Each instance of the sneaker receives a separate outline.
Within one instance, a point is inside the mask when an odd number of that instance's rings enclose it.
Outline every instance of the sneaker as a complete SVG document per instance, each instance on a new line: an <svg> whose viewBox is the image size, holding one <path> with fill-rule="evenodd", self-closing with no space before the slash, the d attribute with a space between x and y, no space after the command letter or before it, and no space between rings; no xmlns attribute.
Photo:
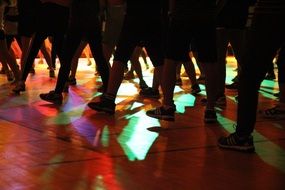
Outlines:
<svg viewBox="0 0 285 190"><path fill-rule="evenodd" d="M38 96L43 100L46 100L44 101L50 102L57 105L61 105L62 103L63 98L62 94L58 94L54 92L56 91L51 91L48 93L43 93Z"/></svg>
<svg viewBox="0 0 285 190"><path fill-rule="evenodd" d="M201 92L201 90L198 84L194 84L193 86L192 84L191 90L191 94L196 95Z"/></svg>
<svg viewBox="0 0 285 190"><path fill-rule="evenodd" d="M215 105L216 106L221 108L222 107L226 107L227 103L226 98L226 96L222 96L218 98L217 99ZM205 105L203 106L207 105L207 98L202 98L204 99L200 99L202 100L200 101L202 105Z"/></svg>
<svg viewBox="0 0 285 190"><path fill-rule="evenodd" d="M144 89L149 88L148 86L144 80L143 80L139 82L140 89Z"/></svg>
<svg viewBox="0 0 285 190"><path fill-rule="evenodd" d="M235 133L233 133L226 137L221 137L218 141L218 145L220 148L229 149L245 152L254 152L255 150L255 148L253 144L253 138L251 135L247 137L240 137Z"/></svg>
<svg viewBox="0 0 285 190"><path fill-rule="evenodd" d="M204 122L207 123L213 123L217 122L217 118L215 110L205 110L204 117Z"/></svg>
<svg viewBox="0 0 285 190"><path fill-rule="evenodd" d="M14 89L12 89L13 92L17 94L18 94L22 91L25 91L25 83L23 81L19 81L16 85Z"/></svg>
<svg viewBox="0 0 285 190"><path fill-rule="evenodd" d="M236 82L231 83L233 84L226 84L225 87L227 89L233 90L237 90L238 88L238 83Z"/></svg>
<svg viewBox="0 0 285 190"><path fill-rule="evenodd" d="M174 121L175 117L174 118L174 114L176 110L176 108L175 107L171 107L167 109L166 109L162 106L151 110L148 110L146 113L147 116L163 120L172 121Z"/></svg>
<svg viewBox="0 0 285 190"><path fill-rule="evenodd" d="M176 83L175 84L179 86L183 85L182 84L182 80L183 79L179 78L177 80L176 78Z"/></svg>
<svg viewBox="0 0 285 190"><path fill-rule="evenodd" d="M53 70L49 70L49 77L51 78L55 78L55 71Z"/></svg>
<svg viewBox="0 0 285 190"><path fill-rule="evenodd" d="M88 107L90 107L90 108L99 112L103 112L113 115L115 112L115 108L116 104L112 100L108 99L103 95L103 97L102 95L99 102L90 102L88 103Z"/></svg>
<svg viewBox="0 0 285 190"><path fill-rule="evenodd" d="M68 80L69 85L72 85L73 86L77 84L76 78L75 77L71 77L71 75Z"/></svg>
<svg viewBox="0 0 285 190"><path fill-rule="evenodd" d="M150 88L141 89L141 92L140 90L139 95L147 98L160 98L159 90L154 90L153 88L149 87Z"/></svg>
<svg viewBox="0 0 285 190"><path fill-rule="evenodd" d="M272 73L267 73L264 79L267 80L272 80L276 79L275 73L274 72Z"/></svg>
<svg viewBox="0 0 285 190"><path fill-rule="evenodd" d="M281 119L285 118L285 109L280 109L280 108L278 105L272 108L268 109L267 109L261 112L261 113L264 118L277 119Z"/></svg>

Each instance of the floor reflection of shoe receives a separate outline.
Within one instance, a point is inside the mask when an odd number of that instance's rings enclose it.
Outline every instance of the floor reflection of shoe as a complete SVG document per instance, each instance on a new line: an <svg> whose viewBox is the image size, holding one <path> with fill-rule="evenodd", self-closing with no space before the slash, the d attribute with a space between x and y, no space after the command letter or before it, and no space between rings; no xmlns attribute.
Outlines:
<svg viewBox="0 0 285 190"><path fill-rule="evenodd" d="M19 81L16 85L15 88L12 89L13 92L17 94L19 94L21 92L26 90L25 87L25 83L23 81Z"/></svg>
<svg viewBox="0 0 285 190"><path fill-rule="evenodd" d="M218 146L221 148L228 149L245 152L254 152L255 150L255 148L253 142L253 138L251 135L243 137L239 137L236 133L233 133L226 137L223 137L219 138L218 142Z"/></svg>
<svg viewBox="0 0 285 190"><path fill-rule="evenodd" d="M148 110L146 113L147 116L159 119L170 121L174 121L175 117L174 116L176 109L175 107L171 107L166 109L162 106L151 110Z"/></svg>
<svg viewBox="0 0 285 190"><path fill-rule="evenodd" d="M267 73L267 74L264 79L267 80L272 80L276 79L275 73Z"/></svg>
<svg viewBox="0 0 285 190"><path fill-rule="evenodd" d="M48 93L43 93L39 95L41 99L46 101L49 102L53 103L57 105L61 105L62 103L63 98L62 94L58 94L54 92L56 91L51 91Z"/></svg>
<svg viewBox="0 0 285 190"><path fill-rule="evenodd" d="M183 85L182 84L182 80L183 79L179 78L177 80L176 78L176 83L175 84L179 86Z"/></svg>
<svg viewBox="0 0 285 190"><path fill-rule="evenodd" d="M238 88L238 83L236 82L231 83L233 84L226 84L225 87L226 89L237 90Z"/></svg>

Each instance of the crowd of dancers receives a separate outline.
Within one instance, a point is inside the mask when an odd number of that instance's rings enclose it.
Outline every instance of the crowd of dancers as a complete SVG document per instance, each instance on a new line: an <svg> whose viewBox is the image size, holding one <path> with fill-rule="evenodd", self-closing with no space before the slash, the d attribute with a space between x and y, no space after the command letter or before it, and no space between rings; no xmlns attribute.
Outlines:
<svg viewBox="0 0 285 190"><path fill-rule="evenodd" d="M219 147L250 152L254 151L254 147L252 134L255 124L258 99L258 90L263 79L275 79L272 60L276 58L278 67L279 101L276 106L263 111L264 116L274 118L285 116L285 76L284 59L285 1L280 0L152 0L0 0L0 60L2 64L3 71L14 86L13 93L20 94L26 90L25 82L29 73L33 71L33 63L40 49L48 65L50 77L55 77L56 56L60 63L55 89L49 92L40 94L41 99L60 106L64 102L62 93L68 91L68 86L76 84L75 74L78 60L84 48L88 44L94 58L97 70L102 80L102 85L97 90L103 93L99 101L92 101L87 104L91 109L109 114L115 114L116 108L115 100L129 60L132 66L125 78L133 77L133 70L139 76L140 96L147 98L162 98L162 105L146 112L148 116L165 120L174 121L176 108L173 97L175 84L180 83L180 69L182 64L191 82L191 93L195 95L201 92L198 80L204 80L207 98L202 100L205 105L204 120L207 124L217 122L215 107L226 107L225 87L232 89L238 89L237 127L235 132L226 137L221 137L218 142ZM238 73L232 85L225 85L226 69L226 57L229 43L238 62ZM149 57L154 68L151 88L144 81L139 59L141 55ZM22 52L19 66L16 61L10 46L15 38ZM191 60L194 55L201 73L199 79L196 78L195 66ZM47 38L52 45L52 51L48 52L44 44ZM114 56L112 64L109 59Z"/></svg>

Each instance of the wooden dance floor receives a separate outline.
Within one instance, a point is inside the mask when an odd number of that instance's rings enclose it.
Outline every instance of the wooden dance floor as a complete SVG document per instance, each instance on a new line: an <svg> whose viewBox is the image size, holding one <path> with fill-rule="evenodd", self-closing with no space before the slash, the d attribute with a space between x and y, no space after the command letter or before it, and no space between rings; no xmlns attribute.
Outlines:
<svg viewBox="0 0 285 190"><path fill-rule="evenodd" d="M7 83L5 74L0 76L0 190L82 190L86 189L115 190L136 190L141 189L160 190L225 189L262 189L266 190L285 189L285 120L268 120L259 116L254 134L256 153L249 154L220 150L217 146L217 139L221 136L233 131L236 118L236 103L233 99L237 92L230 90L226 91L228 105L226 109L218 111L218 124L204 124L203 119L204 108L199 101L205 96L205 91L199 96L195 97L190 94L189 78L183 78L183 87L175 87L175 100L177 105L176 122L161 121L145 116L145 111L160 104L159 100L145 99L139 97L137 88L138 78L131 81L124 81L118 93L116 114L112 116L96 112L87 107L88 101L101 95L96 89L101 82L99 77L94 77L95 65L87 66L86 59L81 59L77 79L78 85L70 88L69 93L65 95L65 101L63 106L57 107L39 99L39 94L54 89L55 79L50 79L45 64L36 64L36 74L27 78L27 91L18 96L11 94L12 87ZM274 104L274 98L273 93L277 91L277 81L267 81L262 84L259 109L268 108ZM231 80L235 74L235 62L230 62L227 66L228 75L227 82ZM151 70L144 70L144 75L147 83L151 85Z"/></svg>

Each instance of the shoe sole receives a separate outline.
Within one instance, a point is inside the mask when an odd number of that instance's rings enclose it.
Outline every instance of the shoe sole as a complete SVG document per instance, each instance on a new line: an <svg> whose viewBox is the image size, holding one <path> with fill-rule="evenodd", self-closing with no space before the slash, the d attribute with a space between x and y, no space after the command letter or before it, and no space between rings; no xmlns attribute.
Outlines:
<svg viewBox="0 0 285 190"><path fill-rule="evenodd" d="M88 103L88 107L99 112L104 112L109 114L112 115L116 112L115 111L110 109L100 107L100 106L95 105L92 103Z"/></svg>
<svg viewBox="0 0 285 190"><path fill-rule="evenodd" d="M158 119L169 121L175 121L175 117L173 116L174 117L170 116L164 116L160 115L160 116L155 115L146 113L147 116Z"/></svg>
<svg viewBox="0 0 285 190"><path fill-rule="evenodd" d="M40 98L45 101L51 103L55 104L56 105L62 105L62 100L52 101L53 100L48 100L42 97L41 96L40 94Z"/></svg>
<svg viewBox="0 0 285 190"><path fill-rule="evenodd" d="M225 149L233 150L243 152L253 153L255 152L255 148L254 146L248 147L238 146L228 145L230 146L226 145L218 144L219 147Z"/></svg>

